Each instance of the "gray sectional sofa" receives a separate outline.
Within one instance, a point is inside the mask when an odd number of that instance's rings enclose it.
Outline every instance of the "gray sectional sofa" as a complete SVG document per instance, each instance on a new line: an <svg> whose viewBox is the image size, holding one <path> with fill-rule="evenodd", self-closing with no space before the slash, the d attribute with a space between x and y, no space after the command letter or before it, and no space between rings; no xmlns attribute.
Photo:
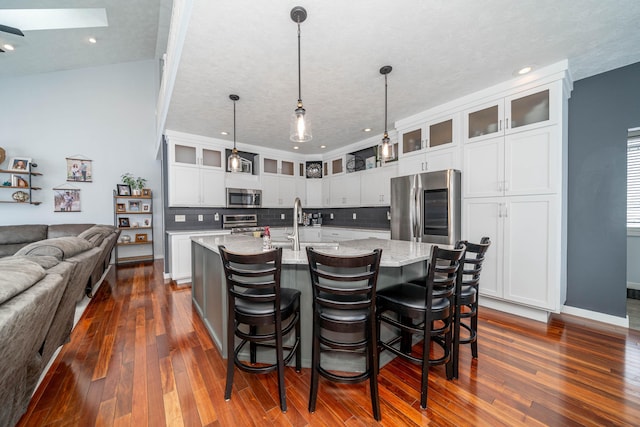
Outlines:
<svg viewBox="0 0 640 427"><path fill-rule="evenodd" d="M109 225L79 224L35 225L0 226L0 360L4 361L0 372L0 426L14 426L25 411L40 376L57 349L68 341L73 326L76 304L88 295L100 279L109 264L112 250L119 236L119 230Z"/></svg>

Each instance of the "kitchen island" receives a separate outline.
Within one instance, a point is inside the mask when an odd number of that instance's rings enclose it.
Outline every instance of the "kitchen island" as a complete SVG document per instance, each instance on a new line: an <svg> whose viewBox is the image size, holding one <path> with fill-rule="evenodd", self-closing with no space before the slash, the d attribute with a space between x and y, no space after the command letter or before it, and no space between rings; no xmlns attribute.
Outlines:
<svg viewBox="0 0 640 427"><path fill-rule="evenodd" d="M382 254L377 289L382 289L397 283L424 276L432 244L370 238L342 242L338 244L312 243L303 243L300 252L283 248L281 283L282 287L293 288L301 291L301 318L302 364L306 367L311 366L312 292L305 247L310 246L321 252L343 256L363 254L377 248L382 248ZM220 236L192 236L192 296L193 304L223 357L227 357L226 339L227 301L226 283L217 245L224 245L230 251L241 253L254 253L262 251L262 239L241 235L222 235ZM338 355L323 355L323 364L330 369L337 369L351 371L362 371L361 361L342 354ZM381 365L391 359L392 355L387 352L382 354ZM260 361L272 362L272 352L266 353ZM382 331L383 337L390 331Z"/></svg>

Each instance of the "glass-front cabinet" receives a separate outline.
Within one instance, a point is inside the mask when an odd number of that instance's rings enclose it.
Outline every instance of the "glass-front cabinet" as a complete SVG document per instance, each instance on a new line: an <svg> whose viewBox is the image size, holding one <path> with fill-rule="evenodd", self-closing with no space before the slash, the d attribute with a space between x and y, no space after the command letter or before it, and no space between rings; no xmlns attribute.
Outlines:
<svg viewBox="0 0 640 427"><path fill-rule="evenodd" d="M468 141L478 141L506 134L533 129L555 123L557 119L554 110L555 101L558 91L555 85L549 85L532 89L515 94L506 98L501 98L488 103L479 105L465 112L465 123L464 138Z"/></svg>
<svg viewBox="0 0 640 427"><path fill-rule="evenodd" d="M263 167L262 172L265 174L276 174L288 176L295 176L295 162L290 160L279 159L264 157L263 160Z"/></svg>
<svg viewBox="0 0 640 427"><path fill-rule="evenodd" d="M402 154L404 155L421 150L423 147L423 131L422 126L418 128L412 129L405 132L400 132L401 138L402 150Z"/></svg>
<svg viewBox="0 0 640 427"><path fill-rule="evenodd" d="M190 166L210 167L218 169L222 169L222 149L210 148L200 144L193 144L180 142L176 142L169 145L171 152L171 160L173 164L187 166L192 165Z"/></svg>

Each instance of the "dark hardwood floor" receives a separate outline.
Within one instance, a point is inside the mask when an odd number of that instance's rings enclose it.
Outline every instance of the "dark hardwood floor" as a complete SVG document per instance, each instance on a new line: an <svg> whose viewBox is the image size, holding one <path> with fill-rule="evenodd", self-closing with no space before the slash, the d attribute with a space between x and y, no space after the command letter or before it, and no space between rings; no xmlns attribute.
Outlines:
<svg viewBox="0 0 640 427"><path fill-rule="evenodd" d="M223 397L225 365L191 305L190 288L164 284L161 261L111 269L74 331L70 343L65 345L35 394L19 426L181 426L319 425L460 426L507 426L640 425L640 333L565 316L555 316L548 325L481 308L479 324L479 359L473 360L466 346L461 356L460 379L447 382L443 367L434 368L429 376L428 410L420 410L418 385L420 376L419 368L396 359L382 369L379 376L382 420L379 424L372 418L367 383L341 386L321 380L317 411L311 415L307 410L310 373L308 369L299 374L289 367L286 373L288 412L283 415L277 403L277 381L275 375L257 376L237 372L232 399L226 403Z"/></svg>

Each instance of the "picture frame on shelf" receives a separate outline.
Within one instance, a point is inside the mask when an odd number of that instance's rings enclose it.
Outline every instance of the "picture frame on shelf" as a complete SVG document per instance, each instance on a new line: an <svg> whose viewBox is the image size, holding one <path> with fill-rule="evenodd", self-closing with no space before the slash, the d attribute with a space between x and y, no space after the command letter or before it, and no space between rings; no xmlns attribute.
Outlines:
<svg viewBox="0 0 640 427"><path fill-rule="evenodd" d="M117 203L116 206L116 212L126 212L126 205L123 203Z"/></svg>
<svg viewBox="0 0 640 427"><path fill-rule="evenodd" d="M118 219L118 226L121 228L130 228L130 222L128 217L121 217L119 218Z"/></svg>
<svg viewBox="0 0 640 427"><path fill-rule="evenodd" d="M151 197L151 189L147 188L143 188L142 191L142 196L145 197Z"/></svg>
<svg viewBox="0 0 640 427"><path fill-rule="evenodd" d="M30 169L30 164L32 160L31 158L21 157L15 157L10 159L8 164L9 166L9 170L14 171L28 172Z"/></svg>
<svg viewBox="0 0 640 427"><path fill-rule="evenodd" d="M151 219L149 218L145 218L143 221L143 226L146 227L150 227L151 225Z"/></svg>
<svg viewBox="0 0 640 427"><path fill-rule="evenodd" d="M145 212L150 212L150 204L142 204L142 211Z"/></svg>
<svg viewBox="0 0 640 427"><path fill-rule="evenodd" d="M128 203L128 211L133 212L139 212L140 210L140 201L138 201L130 200Z"/></svg>
<svg viewBox="0 0 640 427"><path fill-rule="evenodd" d="M131 189L129 185L125 184L117 184L117 188L118 196L130 196L131 194Z"/></svg>
<svg viewBox="0 0 640 427"><path fill-rule="evenodd" d="M148 240L147 234L145 233L138 233L140 234L135 234L135 241L138 242L147 242Z"/></svg>
<svg viewBox="0 0 640 427"><path fill-rule="evenodd" d="M28 188L29 184L27 180L24 176L20 175L13 174L12 176L11 174L11 186L13 187Z"/></svg>

